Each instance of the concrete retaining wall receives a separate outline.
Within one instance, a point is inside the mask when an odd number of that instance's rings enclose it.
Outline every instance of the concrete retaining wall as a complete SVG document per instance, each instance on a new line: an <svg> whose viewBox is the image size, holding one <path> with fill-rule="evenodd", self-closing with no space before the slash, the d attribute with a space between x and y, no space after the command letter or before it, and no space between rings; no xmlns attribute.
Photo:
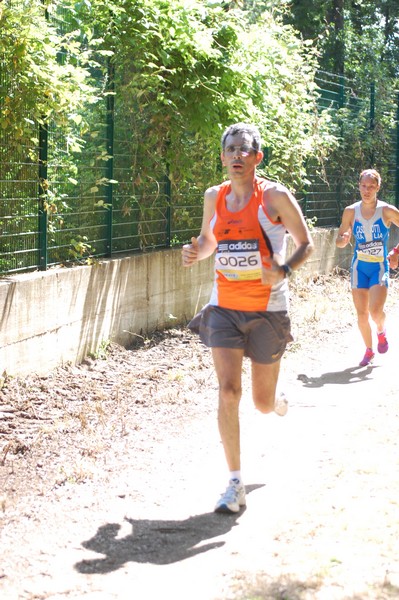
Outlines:
<svg viewBox="0 0 399 600"><path fill-rule="evenodd" d="M91 266L81 266L68 269L64 268L13 276L0 280L0 303L2 310L0 325L0 374L23 375L32 372L44 374L55 367L68 362L79 363L88 354L96 352L102 343L111 340L127 346L138 335L143 335L157 328L185 323L208 301L213 279L211 258L188 269L182 267L180 248L107 260ZM315 230L313 236L317 250L296 276L304 277L318 273L329 273L336 265L349 270L352 247L341 251L335 248L336 230Z"/></svg>

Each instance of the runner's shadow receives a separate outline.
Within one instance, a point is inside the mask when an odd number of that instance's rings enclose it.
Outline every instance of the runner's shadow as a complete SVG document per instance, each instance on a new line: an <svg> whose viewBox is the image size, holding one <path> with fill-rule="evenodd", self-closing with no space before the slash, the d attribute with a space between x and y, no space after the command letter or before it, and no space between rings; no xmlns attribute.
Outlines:
<svg viewBox="0 0 399 600"><path fill-rule="evenodd" d="M77 571L84 574L107 573L118 569L128 562L147 563L163 565L181 561L207 551L218 548L224 545L225 541L221 540L198 545L205 541L226 534L237 524L237 520L245 510L244 506L237 514L218 514L214 512L193 516L181 521L163 520L140 520L125 518L132 528L132 533L118 540L117 535L121 525L116 523L108 523L99 527L97 533L89 540L82 542L83 547L103 555L103 557L80 561L74 565ZM263 484L246 485L246 492L249 493L263 486Z"/></svg>
<svg viewBox="0 0 399 600"><path fill-rule="evenodd" d="M324 386L326 384L346 384L359 383L368 380L375 366L368 366L367 368L356 366L340 371L324 373L319 377L309 377L305 374L298 374L297 379L303 382L304 386L310 388L316 388Z"/></svg>

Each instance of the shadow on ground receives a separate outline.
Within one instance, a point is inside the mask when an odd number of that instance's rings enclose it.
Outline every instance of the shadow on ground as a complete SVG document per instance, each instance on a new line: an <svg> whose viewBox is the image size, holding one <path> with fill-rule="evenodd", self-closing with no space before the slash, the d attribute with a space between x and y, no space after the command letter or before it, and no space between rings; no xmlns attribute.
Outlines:
<svg viewBox="0 0 399 600"><path fill-rule="evenodd" d="M82 542L84 548L105 556L104 557L81 561L75 565L77 571L84 574L107 573L118 569L128 562L149 563L161 565L171 564L220 547L226 543L222 540L206 543L202 542L227 534L237 523L238 518L245 512L245 506L238 514L225 514L209 513L192 516L184 520L150 520L125 518L127 522L131 524L132 533L122 538L116 538L122 525L115 523L110 523L100 526L96 534L89 540ZM246 492L249 493L263 486L265 484L254 484L246 486Z"/></svg>
<svg viewBox="0 0 399 600"><path fill-rule="evenodd" d="M303 382L304 386L310 388L314 388L321 387L327 384L347 384L360 383L369 380L373 370L378 367L367 366L367 368L356 366L340 371L325 373L318 377L310 377L305 374L298 374L297 379Z"/></svg>

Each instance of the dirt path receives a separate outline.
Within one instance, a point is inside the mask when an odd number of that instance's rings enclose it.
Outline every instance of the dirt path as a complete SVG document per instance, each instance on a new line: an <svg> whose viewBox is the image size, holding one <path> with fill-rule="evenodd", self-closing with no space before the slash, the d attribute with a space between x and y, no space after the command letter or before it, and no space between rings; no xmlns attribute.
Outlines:
<svg viewBox="0 0 399 600"><path fill-rule="evenodd" d="M131 351L112 346L106 358L90 360L80 367L60 369L48 377L6 381L0 397L0 468L3 512L0 545L0 596L2 600L64 599L215 600L381 600L399 598L399 458L398 443L399 403L397 391L399 284L394 280L387 305L390 349L387 355L377 356L372 368L357 368L363 349L355 326L346 278L336 277L299 285L293 290L292 319L296 340L283 360L281 381L291 404L285 418L257 414L246 391L241 409L243 470L248 493L246 509L237 516L215 515L212 507L226 483L226 471L216 425L215 399L217 390L209 354L187 331L174 330Z"/></svg>

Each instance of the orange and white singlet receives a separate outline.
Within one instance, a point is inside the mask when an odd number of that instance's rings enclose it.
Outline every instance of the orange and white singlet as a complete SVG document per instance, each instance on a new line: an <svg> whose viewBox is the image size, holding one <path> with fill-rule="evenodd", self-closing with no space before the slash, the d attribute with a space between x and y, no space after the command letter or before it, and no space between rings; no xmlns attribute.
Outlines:
<svg viewBox="0 0 399 600"><path fill-rule="evenodd" d="M286 246L286 231L283 225L270 219L263 205L263 191L268 182L260 177L254 180L254 193L246 206L239 212L230 212L226 205L226 196L231 188L229 180L221 184L216 201L215 212L209 224L217 241L215 260L215 275L214 284L209 304L240 311L288 311L288 283L285 279L273 286L263 285L261 281L261 260L278 255L282 264L285 260Z"/></svg>

